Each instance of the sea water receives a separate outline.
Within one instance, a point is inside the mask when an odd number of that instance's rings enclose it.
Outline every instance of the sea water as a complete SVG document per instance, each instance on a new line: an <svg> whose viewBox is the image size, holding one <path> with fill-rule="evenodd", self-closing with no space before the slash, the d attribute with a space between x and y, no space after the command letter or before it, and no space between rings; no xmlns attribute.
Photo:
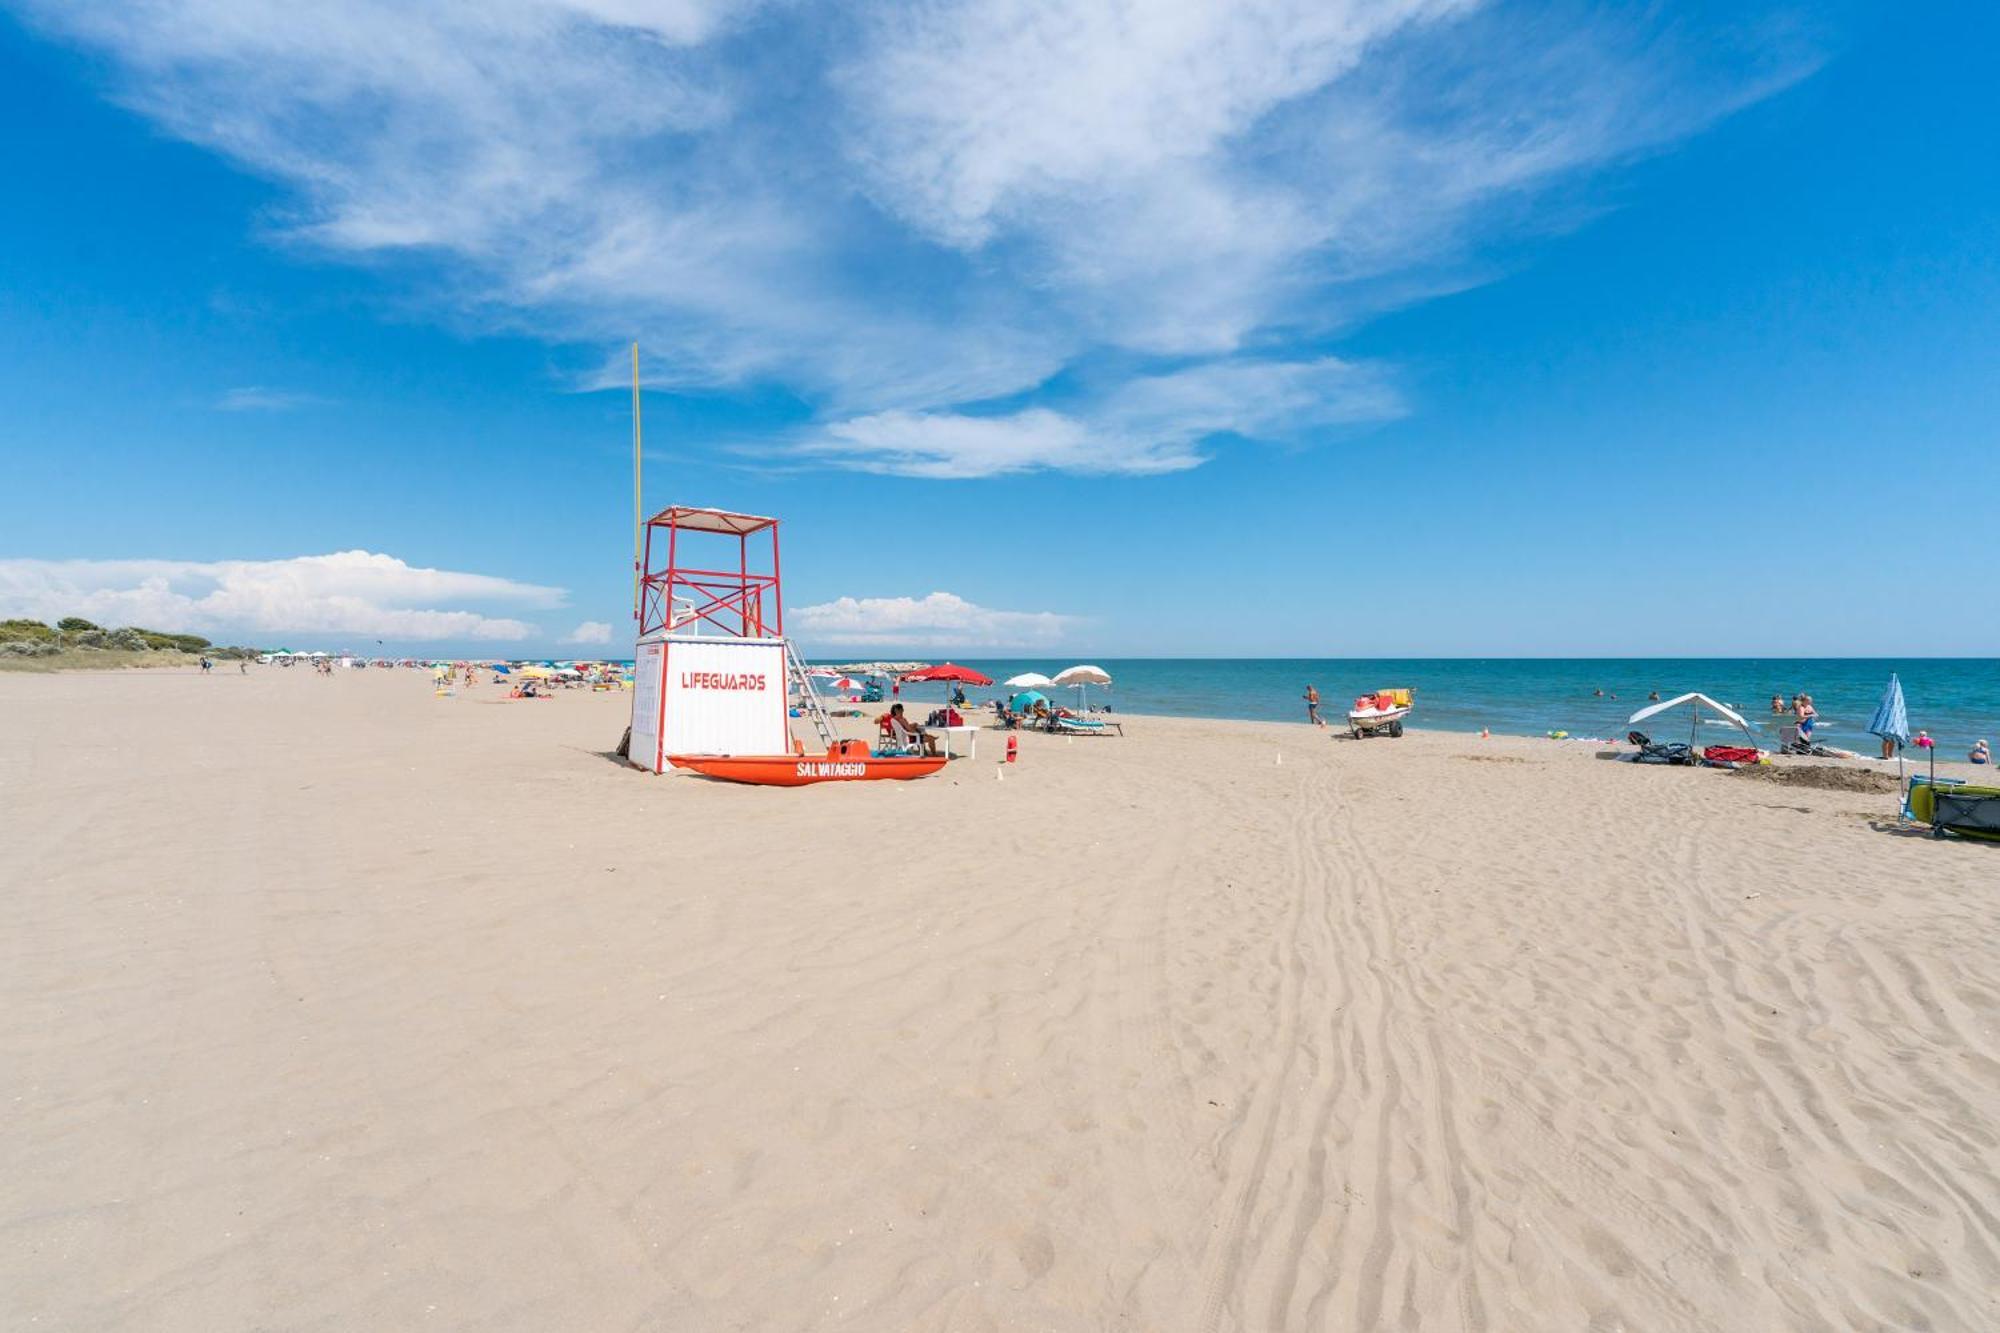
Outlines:
<svg viewBox="0 0 2000 1333"><path fill-rule="evenodd" d="M1697 690L1742 712L1757 728L1760 743L1775 746L1778 726L1791 719L1770 713L1770 699L1809 692L1820 715L1817 740L1874 755L1880 744L1865 731L1893 671L1901 678L1912 735L1921 727L1940 742L1941 755L1960 760L1978 736L2000 745L2000 659L1670 659L1095 659L1114 680L1110 689L1090 688L1087 699L1122 712L1303 722L1305 686L1317 686L1329 725L1340 725L1355 696L1384 687L1409 687L1416 693L1411 728L1532 735L1561 730L1577 737L1621 737L1632 728L1627 719L1657 692L1662 699ZM1000 681L1031 670L1054 676L1068 661L955 657ZM900 695L918 715L943 697L941 684L912 684ZM1658 739L1684 739L1687 712L1639 724ZM978 702L1007 692L997 688L968 692ZM1050 696L1074 705L1076 690L1053 690ZM1725 740L1718 730L1704 727L1704 742Z"/></svg>

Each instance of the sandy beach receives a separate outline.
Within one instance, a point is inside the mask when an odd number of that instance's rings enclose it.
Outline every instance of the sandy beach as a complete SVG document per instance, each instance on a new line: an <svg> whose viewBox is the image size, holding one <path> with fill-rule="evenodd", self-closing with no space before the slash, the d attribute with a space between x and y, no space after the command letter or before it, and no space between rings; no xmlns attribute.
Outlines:
<svg viewBox="0 0 2000 1333"><path fill-rule="evenodd" d="M436 699L421 673L0 674L0 1316L7 1329L1495 1329L1992 1329L2000 1317L2000 847L1929 840L1895 824L1895 799L1600 761L1587 745L1423 734L1357 744L1299 726L1128 717L1122 741L1029 736L1003 779L997 733L933 780L782 791L640 775L612 759L627 700L617 693L515 703L491 686Z"/></svg>

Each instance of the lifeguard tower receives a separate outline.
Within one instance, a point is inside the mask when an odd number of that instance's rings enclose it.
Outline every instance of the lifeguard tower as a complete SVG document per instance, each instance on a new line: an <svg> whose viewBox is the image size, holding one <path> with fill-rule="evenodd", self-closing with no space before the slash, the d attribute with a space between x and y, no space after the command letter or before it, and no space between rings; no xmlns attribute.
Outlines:
<svg viewBox="0 0 2000 1333"><path fill-rule="evenodd" d="M654 772L666 771L666 755L785 755L794 751L790 725L790 699L795 689L823 745L835 740L833 727L784 633L777 518L679 505L661 510L645 522L635 612L637 618L630 762Z"/></svg>

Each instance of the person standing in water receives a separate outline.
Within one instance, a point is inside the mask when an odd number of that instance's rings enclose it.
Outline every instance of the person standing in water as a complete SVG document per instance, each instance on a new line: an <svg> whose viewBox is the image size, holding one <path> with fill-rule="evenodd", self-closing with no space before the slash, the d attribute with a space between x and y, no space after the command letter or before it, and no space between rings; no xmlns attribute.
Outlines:
<svg viewBox="0 0 2000 1333"><path fill-rule="evenodd" d="M1308 719L1312 725L1321 726L1325 725L1319 714L1320 698L1313 684L1308 683L1303 697L1306 704Z"/></svg>

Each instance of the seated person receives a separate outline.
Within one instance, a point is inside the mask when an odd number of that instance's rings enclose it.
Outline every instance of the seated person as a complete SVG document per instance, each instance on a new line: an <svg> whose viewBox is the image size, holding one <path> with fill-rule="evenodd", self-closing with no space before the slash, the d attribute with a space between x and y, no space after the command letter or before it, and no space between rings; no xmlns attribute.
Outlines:
<svg viewBox="0 0 2000 1333"><path fill-rule="evenodd" d="M1991 753L1987 742L1984 738L1976 740L1968 755L1969 762L1976 765L1983 765L1991 763Z"/></svg>
<svg viewBox="0 0 2000 1333"><path fill-rule="evenodd" d="M920 748L927 757L937 755L937 740L928 732L910 722L904 714L904 705L900 702L893 704L889 713L880 718L881 724L887 728L894 743L900 746Z"/></svg>

